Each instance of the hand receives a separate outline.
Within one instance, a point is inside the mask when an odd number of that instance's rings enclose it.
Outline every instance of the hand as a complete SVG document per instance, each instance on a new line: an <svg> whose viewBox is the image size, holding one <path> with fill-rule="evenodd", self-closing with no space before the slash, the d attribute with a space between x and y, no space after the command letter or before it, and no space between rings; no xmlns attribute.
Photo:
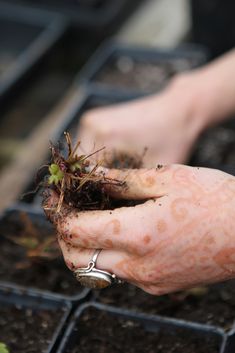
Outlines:
<svg viewBox="0 0 235 353"><path fill-rule="evenodd" d="M134 207L125 207L112 210L79 212L64 205L59 218L53 209L53 205L59 202L55 193L46 200L46 207L52 208L46 213L57 228L59 236L59 241L66 263L71 270L86 266L91 258L95 249L103 249L98 258L97 268L109 271L121 278L140 287L147 292L157 295L231 278L235 276L235 235L234 231L235 187L235 177L217 170L202 168L194 168L181 165L173 165L160 168L123 171L112 170L105 171L108 177L126 181L127 187L108 186L107 190L113 197L130 199L149 200Z"/></svg>
<svg viewBox="0 0 235 353"><path fill-rule="evenodd" d="M160 164L177 163L185 162L189 156L193 145L204 125L203 116L198 110L198 98L194 93L198 88L199 84L192 74L185 74L174 79L167 89L163 93L147 97L137 100L107 107L97 108L86 113L81 120L79 134L78 138L81 142L83 149L87 154L104 146L106 151L121 151L128 154L133 154L137 153L142 155L145 147L148 149L144 160L144 166L149 167L154 167L156 162Z"/></svg>

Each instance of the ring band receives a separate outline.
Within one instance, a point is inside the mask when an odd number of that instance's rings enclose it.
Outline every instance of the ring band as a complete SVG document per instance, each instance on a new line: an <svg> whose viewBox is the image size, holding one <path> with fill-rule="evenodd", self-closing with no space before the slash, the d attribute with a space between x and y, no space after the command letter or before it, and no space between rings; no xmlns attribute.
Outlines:
<svg viewBox="0 0 235 353"><path fill-rule="evenodd" d="M90 288L97 289L102 289L114 284L119 284L123 282L122 280L121 280L114 274L109 273L109 272L97 269L96 266L97 259L102 249L96 249L92 257L87 266L88 267L82 268L78 268L78 269L74 271L76 278L80 283L82 285Z"/></svg>

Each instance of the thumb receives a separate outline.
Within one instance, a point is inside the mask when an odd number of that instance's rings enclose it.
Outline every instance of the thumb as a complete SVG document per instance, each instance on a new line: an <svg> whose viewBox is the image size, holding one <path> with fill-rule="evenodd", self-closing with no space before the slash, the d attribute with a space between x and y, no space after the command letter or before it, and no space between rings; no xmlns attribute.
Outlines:
<svg viewBox="0 0 235 353"><path fill-rule="evenodd" d="M106 184L105 189L109 195L119 199L133 199L131 200L145 199L159 197L166 195L169 192L170 184L172 177L172 166L158 166L160 167L149 169L124 169L126 170L108 169L104 168L103 172L106 178L114 179L124 183L122 184L116 184L114 183Z"/></svg>

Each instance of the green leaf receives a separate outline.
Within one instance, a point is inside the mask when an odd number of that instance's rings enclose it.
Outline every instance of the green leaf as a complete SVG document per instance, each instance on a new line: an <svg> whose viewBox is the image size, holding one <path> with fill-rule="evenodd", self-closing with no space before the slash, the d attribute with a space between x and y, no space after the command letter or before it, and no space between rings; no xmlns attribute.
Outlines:
<svg viewBox="0 0 235 353"><path fill-rule="evenodd" d="M51 175L57 174L60 169L58 165L56 164L51 164L49 167L49 171Z"/></svg>
<svg viewBox="0 0 235 353"><path fill-rule="evenodd" d="M60 182L63 178L64 176L64 173L59 169L57 173L56 174Z"/></svg>
<svg viewBox="0 0 235 353"><path fill-rule="evenodd" d="M10 353L9 349L8 348L5 343L0 342L0 353Z"/></svg>
<svg viewBox="0 0 235 353"><path fill-rule="evenodd" d="M49 185L50 184L54 184L57 185L61 180L62 182L63 176L64 178L64 173L62 172L57 164L51 164L49 167L49 171L51 175L50 176L48 180Z"/></svg>
<svg viewBox="0 0 235 353"><path fill-rule="evenodd" d="M59 181L58 177L56 176L58 175L51 175L48 180L48 182L50 185L53 184L57 185Z"/></svg>

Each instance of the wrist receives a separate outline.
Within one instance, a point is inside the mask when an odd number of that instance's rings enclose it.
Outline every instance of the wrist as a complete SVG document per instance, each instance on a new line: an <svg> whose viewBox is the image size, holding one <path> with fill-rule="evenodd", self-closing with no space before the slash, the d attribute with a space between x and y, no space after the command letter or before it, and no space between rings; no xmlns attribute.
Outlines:
<svg viewBox="0 0 235 353"><path fill-rule="evenodd" d="M174 95L174 99L178 104L179 108L183 107L187 113L187 117L193 130L198 135L204 130L210 126L223 120L232 113L232 106L230 106L228 100L233 101L229 96L226 100L223 87L224 83L218 78L213 80L214 73L211 67L204 67L204 68L191 71L191 72L179 75L174 78L169 86L170 94Z"/></svg>
<svg viewBox="0 0 235 353"><path fill-rule="evenodd" d="M183 125L187 133L192 135L196 139L201 133L205 129L210 125L211 115L212 113L210 105L205 102L202 96L201 82L201 72L195 70L191 72L178 75L171 81L168 92L172 97L175 102L175 106L180 110L182 119L184 120Z"/></svg>
<svg viewBox="0 0 235 353"><path fill-rule="evenodd" d="M201 123L202 129L220 122L231 116L235 113L235 99L234 101L235 83L234 79L235 75L235 50L232 50L218 59L201 68L192 71L187 75L188 84L188 89L191 90L194 102L194 110L195 114Z"/></svg>

